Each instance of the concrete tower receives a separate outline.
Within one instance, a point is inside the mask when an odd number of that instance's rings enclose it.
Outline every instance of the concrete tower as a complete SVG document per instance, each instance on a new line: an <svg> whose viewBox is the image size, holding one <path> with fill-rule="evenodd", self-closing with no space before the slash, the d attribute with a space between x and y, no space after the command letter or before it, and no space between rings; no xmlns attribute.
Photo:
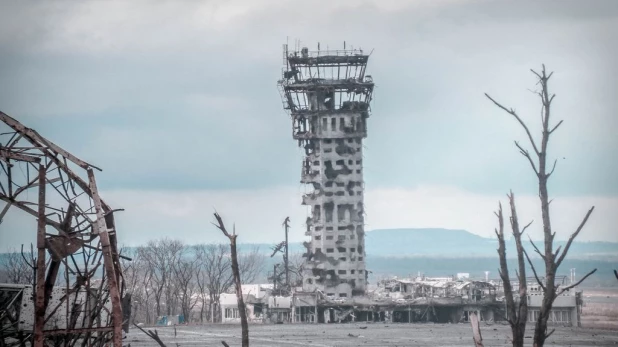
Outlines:
<svg viewBox="0 0 618 347"><path fill-rule="evenodd" d="M361 50L347 50L343 50L329 51L310 51L306 48L290 51L284 44L284 59L285 67L279 85L285 109L289 111L293 122L293 137L306 152L302 165L301 182L307 185L309 192L302 197L302 204L310 207L311 213L306 222L306 235L311 237L311 241L303 243L307 249L303 288L307 291L319 290L328 295L347 297L365 294L367 278L364 241L364 195L362 141L367 135L366 126L374 84L371 77L365 74L369 56Z"/></svg>

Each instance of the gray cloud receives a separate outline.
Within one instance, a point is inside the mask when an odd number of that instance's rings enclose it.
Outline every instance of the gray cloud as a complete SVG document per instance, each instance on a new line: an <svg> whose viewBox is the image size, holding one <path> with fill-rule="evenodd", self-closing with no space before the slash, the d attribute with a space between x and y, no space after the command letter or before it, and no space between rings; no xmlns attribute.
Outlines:
<svg viewBox="0 0 618 347"><path fill-rule="evenodd" d="M291 137L291 124L281 108L276 86L282 63L281 45L288 35L314 47L319 40L323 47L340 48L343 41L374 50L369 69L378 84L365 154L367 184L376 187L407 187L423 184L450 184L476 192L501 193L509 189L534 194L534 182L525 160L518 155L511 140L526 140L514 122L483 98L484 91L519 110L533 124L537 124L538 104L527 88L535 88L529 68L538 68L542 61L556 72L553 85L557 94L555 115L566 122L555 138L552 154L561 159L552 189L557 194L618 195L618 163L610 159L618 148L614 135L616 100L616 41L618 8L615 1L542 1L377 2L350 3L204 2L88 2L80 4L58 1L31 5L4 2L0 31L0 79L0 107L69 149L106 169L99 179L110 189L238 189L297 184L301 157Z"/></svg>

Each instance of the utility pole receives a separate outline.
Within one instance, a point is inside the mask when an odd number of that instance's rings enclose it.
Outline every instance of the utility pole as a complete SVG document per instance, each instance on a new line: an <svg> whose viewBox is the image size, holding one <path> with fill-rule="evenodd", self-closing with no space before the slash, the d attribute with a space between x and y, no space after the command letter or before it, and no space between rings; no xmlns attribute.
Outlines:
<svg viewBox="0 0 618 347"><path fill-rule="evenodd" d="M286 217L285 221L284 219L283 225L285 229L285 249L284 262L285 272L286 288L289 288L290 284L289 279L289 261L288 254L289 256L288 247L288 235L290 218Z"/></svg>

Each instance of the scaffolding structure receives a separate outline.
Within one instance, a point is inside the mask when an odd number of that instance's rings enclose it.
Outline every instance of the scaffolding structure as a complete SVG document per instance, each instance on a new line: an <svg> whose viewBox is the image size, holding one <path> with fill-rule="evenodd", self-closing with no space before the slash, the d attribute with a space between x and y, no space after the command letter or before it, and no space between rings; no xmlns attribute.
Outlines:
<svg viewBox="0 0 618 347"><path fill-rule="evenodd" d="M305 47L299 50L289 51L287 43L283 48L285 65L279 85L284 109L288 111L292 120L292 136L305 151L300 181L313 189L302 197L302 204L311 207L311 214L306 221L306 236L311 236L311 241L303 243L308 251L304 254L306 262L303 287L304 291L321 291L328 296L347 297L365 294L367 275L364 258L364 188L362 158L362 141L367 135L367 123L374 86L372 76L365 74L369 56L360 50L340 50L322 50L312 51Z"/></svg>
<svg viewBox="0 0 618 347"><path fill-rule="evenodd" d="M0 340L5 346L30 344L36 347L48 345L63 345L104 346L122 347L123 311L123 284L117 244L117 232L112 208L102 200L99 195L94 173L98 168L78 158L1 111L0 113L0 233L16 233L22 230L9 230L1 225L3 219L10 210L17 209L37 220L36 249L31 256L35 283L20 285L0 285Z"/></svg>

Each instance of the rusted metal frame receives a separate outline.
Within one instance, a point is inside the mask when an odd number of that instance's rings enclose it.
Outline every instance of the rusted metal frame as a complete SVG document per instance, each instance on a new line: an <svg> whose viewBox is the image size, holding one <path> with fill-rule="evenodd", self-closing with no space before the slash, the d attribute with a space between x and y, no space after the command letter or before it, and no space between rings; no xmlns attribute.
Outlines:
<svg viewBox="0 0 618 347"><path fill-rule="evenodd" d="M99 285L98 289L96 291L97 295L98 295L94 301L95 306L92 314L90 315L89 327L93 327L95 323L95 319L98 323L100 327L101 324L100 319L101 311L105 309L105 303L109 295L109 291L105 292L103 291L103 287L104 283L109 283L104 279L108 276L105 272L105 268L103 268L103 273L102 280ZM104 323L108 327L112 324L108 321ZM113 316L111 322L113 325ZM102 260L100 256L99 262ZM100 335L99 338L103 338ZM103 255L101 251L101 256Z"/></svg>
<svg viewBox="0 0 618 347"><path fill-rule="evenodd" d="M1 224L4 217L8 211L12 204L11 202L7 202L5 206L1 212L0 210L0 224Z"/></svg>
<svg viewBox="0 0 618 347"><path fill-rule="evenodd" d="M60 179L62 188L65 194L65 196L62 196L66 199L64 200L70 200L69 195L70 195L66 186L67 183L64 179L62 174L62 170L58 167L56 167L56 168L58 172L58 178ZM56 187L53 187L58 191L60 190ZM74 195L78 195L74 192L73 190ZM70 183L70 178L69 181Z"/></svg>
<svg viewBox="0 0 618 347"><path fill-rule="evenodd" d="M12 169L13 165L8 160L6 161L7 165L6 171L8 183L8 195L11 196L13 195L13 188Z"/></svg>
<svg viewBox="0 0 618 347"><path fill-rule="evenodd" d="M54 144L52 148L56 153L51 152L50 148L45 148L44 154L60 168L84 191L90 195L93 195L88 184L72 170L70 168L66 162L66 159L70 160L77 165L87 170L90 167L94 168L102 172L102 170L75 157L69 153ZM25 127L11 117L0 111L0 120L2 120L15 130L23 134L25 138L34 144L38 144L37 139L30 136L32 132L44 143L51 143L34 131ZM103 208L106 212L112 209L103 201L101 201ZM65 158L65 163L61 162L57 157L59 154ZM29 133L26 129L31 131ZM45 146L39 146L43 148Z"/></svg>
<svg viewBox="0 0 618 347"><path fill-rule="evenodd" d="M0 181L0 190L2 194L6 196L7 194L7 192L3 184L2 185L2 181ZM0 163L0 168L1 168L5 169L4 168L1 162ZM10 182L9 183L10 185Z"/></svg>
<svg viewBox="0 0 618 347"><path fill-rule="evenodd" d="M60 177L53 179L53 181L49 180L53 188L70 203L77 197L71 197L66 188L67 181L71 188L71 189L75 195L79 196L85 193L89 194L91 199L93 192L89 189L90 187L78 176L69 168L67 161L67 157L75 163L74 158L69 155L65 156L61 159L57 157L59 153L54 153L48 148L41 146L42 152L48 152L44 153L49 157L48 168L52 162L58 166L58 172ZM21 209L35 216L41 215L45 216L44 212L37 214L32 208L28 207L30 203L26 202L18 202L16 205ZM46 140L41 138L34 130L25 134L31 136L30 140L35 144L34 137L38 137L44 141L41 141L49 145L50 142ZM56 223L49 219L45 217L38 220L45 222L43 225L47 224L52 226L57 229L60 223ZM100 208L106 212L105 217L112 212L108 205L101 201L99 203ZM76 221L80 215L84 219L78 224L81 225L87 222L93 222L88 218L87 213L81 213L75 217ZM114 249L116 248L116 237L115 233L111 233L111 235L107 235L114 241L110 243L110 247ZM65 190L65 194L59 191L59 187L52 184L58 180L62 180L63 188ZM47 208L58 211L64 215L64 210L58 210L51 207L39 204L39 208L41 211L45 211ZM74 190L75 183L85 191L78 195ZM62 176L62 170L64 169L68 177L68 181L64 180ZM118 255L117 252L111 252L112 257L117 259ZM96 256L101 252L94 252L93 265L96 260ZM20 192L26 189L31 188L37 185L33 185L29 187L27 186L22 188ZM67 272L75 273L67 264ZM118 260L111 263L119 268L118 264ZM22 136L20 133L19 136L13 143L15 144ZM6 201L9 199L0 199L1 200L13 204L13 201ZM101 287L105 284L105 280L101 281ZM57 149L52 147L56 146L52 142L51 149ZM90 223L84 230L85 230L91 227ZM79 266L76 265L76 269L79 273ZM117 275L119 278L120 272L118 268ZM95 268L95 269L100 265L100 260L99 258L99 262ZM108 217L112 219L112 225L113 223L113 216ZM67 228L63 226L61 229L66 230ZM105 255L102 253L100 258L101 258ZM16 125L20 123L15 121ZM14 139L15 135L14 133L12 139ZM25 136L27 140L29 136ZM39 169L39 177L41 173ZM85 256L85 252L81 253ZM3 120L6 119L3 115ZM11 184L14 184L11 179ZM83 264L87 267L88 264ZM15 124L8 124L10 126ZM24 130L28 128L23 127ZM88 243L90 241L84 240ZM9 209L6 206L5 209ZM43 265L45 262L43 259ZM67 152L59 151L65 153ZM28 165L27 169L30 167ZM113 287L111 288L113 292ZM21 129L17 129L18 131ZM79 163L77 163L79 167ZM92 198L90 201L92 202ZM96 211L99 212L100 215L100 211ZM42 273L44 274L44 270ZM64 162L60 161L63 160ZM106 284L110 285L109 283Z"/></svg>
<svg viewBox="0 0 618 347"><path fill-rule="evenodd" d="M23 292L23 289L20 289L16 291L14 296L11 301L10 301L4 306L0 312L0 321L5 317L3 316L9 314L9 312L8 308L10 308L15 302Z"/></svg>
<svg viewBox="0 0 618 347"><path fill-rule="evenodd" d="M14 192L13 198L17 197L19 194L28 189L36 187L39 185L38 180L39 179L33 179L31 182L26 185L21 187ZM55 178L51 179L46 179L46 184L52 184L58 181L61 178Z"/></svg>
<svg viewBox="0 0 618 347"><path fill-rule="evenodd" d="M96 222L99 236L103 252L103 256L104 266L108 276L108 286L112 304L112 320L114 329L113 338L113 343L114 347L122 347L122 312L119 288L118 279L115 273L116 267L114 264L112 248L110 241L108 226L105 219L105 214L103 208L101 199L99 197L93 170L89 169L87 170L93 199L97 214L97 218Z"/></svg>
<svg viewBox="0 0 618 347"><path fill-rule="evenodd" d="M113 214L113 210L106 212L104 216L107 227L113 231L110 234L110 243L112 254L113 261L117 283L124 283L124 279L122 270L120 266L119 253L117 245L117 236L115 224L115 220ZM120 286L120 288L124 288L124 286ZM121 293L122 297L122 291Z"/></svg>
<svg viewBox="0 0 618 347"><path fill-rule="evenodd" d="M63 196L61 191L55 186L53 186L56 191L65 199L65 201L69 203L69 206L73 206L73 209L78 210L79 213L77 213L73 216L76 218L76 222L78 217L80 217L92 224L95 222L93 220L89 218L88 214L90 214L86 211L82 210L80 206L79 206L73 201L78 197ZM63 214L65 212L61 210L60 210ZM82 223L77 224L81 226ZM63 186L64 188L64 184L63 182Z"/></svg>
<svg viewBox="0 0 618 347"><path fill-rule="evenodd" d="M33 216L38 218L39 214L38 211L26 206L26 204L30 204L29 203L18 201L13 201L5 196L4 195L0 195L0 200L5 202L10 203L14 206L28 213ZM46 224L54 228L54 229L58 229L60 226L60 224L46 217L45 218L45 213L43 212L44 219ZM44 209L47 206L43 206Z"/></svg>
<svg viewBox="0 0 618 347"><path fill-rule="evenodd" d="M5 147L0 147L0 159L1 159L6 162L9 163L9 159L28 162L36 163L40 162L40 158L38 157L17 153L4 149L3 148Z"/></svg>
<svg viewBox="0 0 618 347"><path fill-rule="evenodd" d="M36 286L34 328L34 347L44 347L44 339L45 303L45 256L45 230L46 226L45 207L46 192L45 187L45 169L42 163L39 167L39 189L37 237L37 249L38 253L37 258Z"/></svg>
<svg viewBox="0 0 618 347"><path fill-rule="evenodd" d="M75 194L73 195L77 195L76 191L75 190L75 186L72 180L68 179L70 180L68 181L72 191ZM65 166L66 167L68 168L69 166L67 162L66 156L64 159L63 157L63 162Z"/></svg>
<svg viewBox="0 0 618 347"><path fill-rule="evenodd" d="M34 130L26 127L16 120L1 111L0 112L0 120L2 121L29 140L34 144L43 144L55 152L72 161L72 162L86 170L91 167L101 171L101 169L78 158L43 137Z"/></svg>
<svg viewBox="0 0 618 347"><path fill-rule="evenodd" d="M10 193L8 196L9 200L14 200L20 194L24 191L30 188L35 187L39 185L39 181L38 176L29 181L26 185L25 185L18 188L14 193ZM10 188L13 184L18 185L16 184L10 180L9 181L8 183ZM35 164L31 163L29 164L35 166L33 165Z"/></svg>
<svg viewBox="0 0 618 347"><path fill-rule="evenodd" d="M32 179L29 183L24 186L20 187L12 194L12 188L13 184L17 185L12 181L10 177L8 177L9 193L7 194L3 187L3 194L0 194L0 199L6 202L8 204L4 208L0 214L0 222L6 214L11 206L12 206L16 197L25 190L39 185L39 181L38 177ZM1 199L3 195L8 199ZM28 164L34 165L32 162Z"/></svg>
<svg viewBox="0 0 618 347"><path fill-rule="evenodd" d="M5 147L13 148L14 145L20 140L22 136L21 134L17 132L13 132L10 139L7 142L7 146ZM1 148L1 144L0 146Z"/></svg>

